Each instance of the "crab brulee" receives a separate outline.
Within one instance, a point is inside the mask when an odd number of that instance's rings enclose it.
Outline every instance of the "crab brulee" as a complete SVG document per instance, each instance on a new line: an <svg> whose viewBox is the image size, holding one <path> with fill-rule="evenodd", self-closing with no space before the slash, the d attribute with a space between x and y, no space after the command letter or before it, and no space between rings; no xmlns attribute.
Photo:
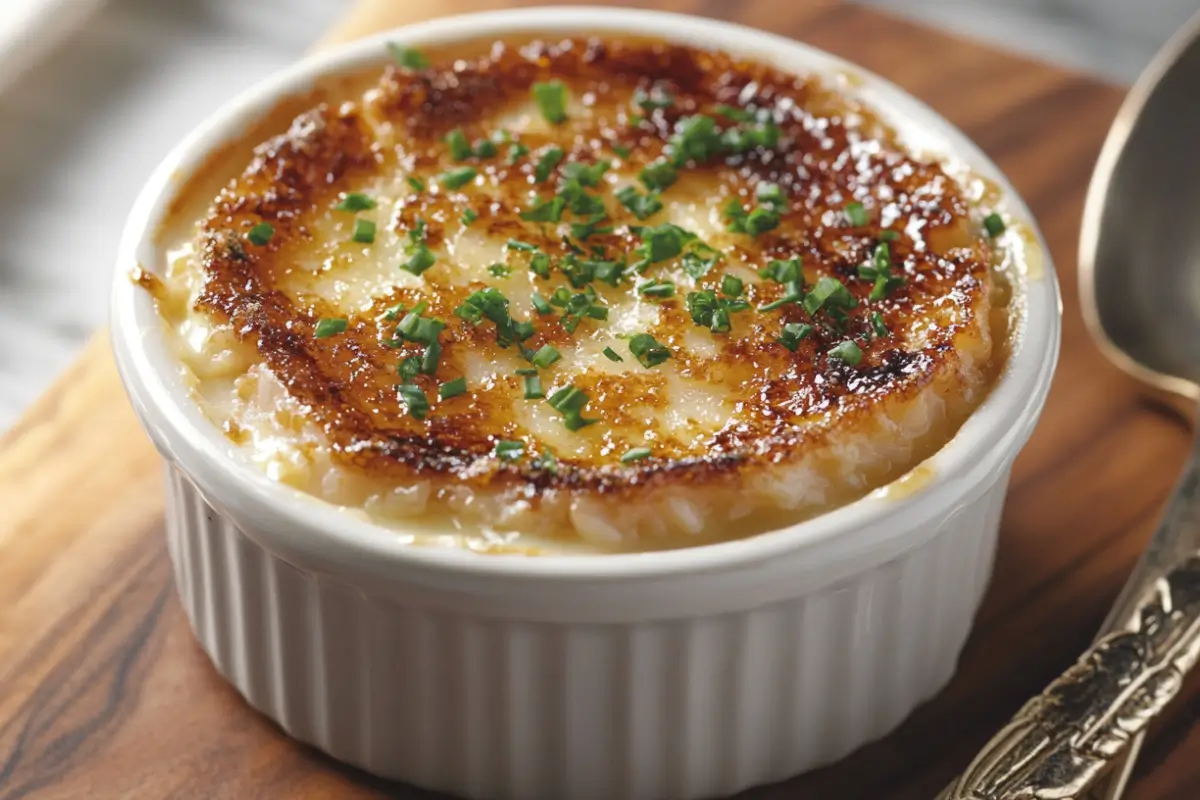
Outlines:
<svg viewBox="0 0 1200 800"><path fill-rule="evenodd" d="M709 543L778 528L844 504L907 473L947 442L987 394L1004 361L1013 299L1004 275L1004 224L978 185L933 158L911 153L853 93L852 80L796 75L717 52L651 41L603 38L485 43L448 53L392 48L393 63L364 89L325 100L277 129L238 164L233 177L166 245L169 262L139 277L153 291L197 402L240 451L273 478L398 531L418 544L448 544L489 552L614 552Z"/></svg>

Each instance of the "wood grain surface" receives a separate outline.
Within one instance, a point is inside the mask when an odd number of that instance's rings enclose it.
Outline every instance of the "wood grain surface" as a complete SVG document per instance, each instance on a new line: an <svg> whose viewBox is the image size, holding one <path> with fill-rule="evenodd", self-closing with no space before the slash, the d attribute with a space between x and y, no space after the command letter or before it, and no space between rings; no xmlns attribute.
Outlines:
<svg viewBox="0 0 1200 800"><path fill-rule="evenodd" d="M838 2L678 0L654 5L738 21L796 37L880 72L926 101L968 132L1004 169L1033 207L1059 267L1066 303L1062 361L1042 424L1017 463L1007 504L993 583L953 683L891 735L832 767L745 795L756 800L792 798L931 798L1015 709L1072 661L1095 631L1147 538L1188 446L1191 422L1181 403L1150 394L1108 365L1089 341L1076 302L1076 240L1085 185L1121 90ZM57 383L0 442L0 798L76 798L431 797L425 793L370 778L290 741L223 684L193 640L174 590L161 528L162 493L156 457L121 394L105 336L99 336ZM1194 680L1179 703L1153 730L1128 796L1136 800L1200 798L1200 694ZM368 0L331 37L344 39L422 17L503 4L458 0Z"/></svg>

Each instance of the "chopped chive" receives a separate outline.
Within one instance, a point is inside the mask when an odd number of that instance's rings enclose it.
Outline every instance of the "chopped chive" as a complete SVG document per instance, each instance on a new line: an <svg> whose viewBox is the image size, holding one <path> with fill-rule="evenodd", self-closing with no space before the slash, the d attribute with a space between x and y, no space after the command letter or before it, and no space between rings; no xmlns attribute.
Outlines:
<svg viewBox="0 0 1200 800"><path fill-rule="evenodd" d="M524 341L531 337L535 332L535 327L532 322L526 321L513 322L513 330L518 341Z"/></svg>
<svg viewBox="0 0 1200 800"><path fill-rule="evenodd" d="M544 182L548 179L555 168L561 163L565 156L563 149L557 146L551 146L542 151L535 164L534 176L536 182Z"/></svg>
<svg viewBox="0 0 1200 800"><path fill-rule="evenodd" d="M570 228L572 237L581 241L585 240L595 234L607 234L612 232L613 229L610 225L602 228L598 225L607 218L607 214L602 213L593 215L585 223L571 223Z"/></svg>
<svg viewBox="0 0 1200 800"><path fill-rule="evenodd" d="M496 440L494 448L494 455L498 458L504 460L515 460L521 457L525 448L525 444L519 441L501 440Z"/></svg>
<svg viewBox="0 0 1200 800"><path fill-rule="evenodd" d="M534 83L531 87L531 93L544 118L553 124L561 124L567 120L566 106L567 102L567 93L566 86L560 81L554 81Z"/></svg>
<svg viewBox="0 0 1200 800"><path fill-rule="evenodd" d="M881 337L887 336L889 331L880 312L876 311L871 314L870 320L872 328L876 336Z"/></svg>
<svg viewBox="0 0 1200 800"><path fill-rule="evenodd" d="M652 455L652 450L647 447L631 448L619 458L620 462L626 464L646 459Z"/></svg>
<svg viewBox="0 0 1200 800"><path fill-rule="evenodd" d="M885 242L891 242L899 239L900 235L898 232L891 230L884 230L879 235L881 240Z"/></svg>
<svg viewBox="0 0 1200 800"><path fill-rule="evenodd" d="M863 355L860 346L852 340L846 339L827 352L829 356L838 359L851 366L856 366L861 362Z"/></svg>
<svg viewBox="0 0 1200 800"><path fill-rule="evenodd" d="M563 166L562 173L567 179L576 180L581 186L594 187L599 184L603 176L612 165L608 160L602 160L590 165L573 161Z"/></svg>
<svg viewBox="0 0 1200 800"><path fill-rule="evenodd" d="M646 296L657 298L670 298L675 296L676 287L673 281L667 280L661 280L651 279L637 286L637 293Z"/></svg>
<svg viewBox="0 0 1200 800"><path fill-rule="evenodd" d="M493 157L497 154L498 150L496 143L489 139L480 139L474 143L472 151L473 155L478 158L489 158Z"/></svg>
<svg viewBox="0 0 1200 800"><path fill-rule="evenodd" d="M799 342L808 337L813 331L813 326L806 323L791 322L784 325L782 329L781 334L777 341L789 350L794 352L797 349Z"/></svg>
<svg viewBox="0 0 1200 800"><path fill-rule="evenodd" d="M406 407L408 414L415 419L424 420L429 410L428 399L422 389L413 383L405 383L398 386L398 392Z"/></svg>
<svg viewBox="0 0 1200 800"><path fill-rule="evenodd" d="M543 369L547 368L556 362L561 359L561 353L552 344L545 344L531 357L531 362L536 366Z"/></svg>
<svg viewBox="0 0 1200 800"><path fill-rule="evenodd" d="M547 448L543 450L541 457L533 462L533 466L546 472L553 475L558 473L558 464L557 459L553 450Z"/></svg>
<svg viewBox="0 0 1200 800"><path fill-rule="evenodd" d="M468 226L478 219L478 214L472 208L466 208L461 215L461 221L464 226Z"/></svg>
<svg viewBox="0 0 1200 800"><path fill-rule="evenodd" d="M352 237L353 241L359 243L370 244L374 242L376 231L376 226L375 222L357 217L355 221Z"/></svg>
<svg viewBox="0 0 1200 800"><path fill-rule="evenodd" d="M847 219L852 226L857 227L862 227L868 224L868 215L862 203L858 202L850 202L845 207L844 211Z"/></svg>
<svg viewBox="0 0 1200 800"><path fill-rule="evenodd" d="M784 283L785 293L774 301L765 304L758 307L758 311L771 311L791 304L798 303L805 299L803 292L802 282L798 280L793 280Z"/></svg>
<svg viewBox="0 0 1200 800"><path fill-rule="evenodd" d="M552 313L553 309L550 305L541 295L534 293L531 298L532 304L539 315L544 315Z"/></svg>
<svg viewBox="0 0 1200 800"><path fill-rule="evenodd" d="M678 172L676 168L671 162L664 160L658 160L646 166L639 174L639 179L646 188L653 191L663 191L678 180Z"/></svg>
<svg viewBox="0 0 1200 800"><path fill-rule="evenodd" d="M400 268L414 275L420 276L424 272L436 264L436 257L424 242L419 242L411 248L411 254L408 260L400 265Z"/></svg>
<svg viewBox="0 0 1200 800"><path fill-rule="evenodd" d="M651 368L664 362L671 357L670 351L656 340L649 334L641 333L631 337L628 344L631 352L643 367Z"/></svg>
<svg viewBox="0 0 1200 800"><path fill-rule="evenodd" d="M624 146L616 144L612 144L611 149L619 156L623 159L628 159L630 155L630 149Z"/></svg>
<svg viewBox="0 0 1200 800"><path fill-rule="evenodd" d="M416 70L425 69L430 66L429 60L418 50L401 46L390 42L387 46L389 53L396 65L407 70Z"/></svg>
<svg viewBox="0 0 1200 800"><path fill-rule="evenodd" d="M564 416L563 424L569 431L574 431L598 421L597 419L586 419L582 417L582 411L590 399L586 393L572 385L568 385L553 393L547 400L548 404Z"/></svg>
<svg viewBox="0 0 1200 800"><path fill-rule="evenodd" d="M406 182L413 191L419 193L426 191L426 185L424 181L417 177L412 175L406 176Z"/></svg>
<svg viewBox="0 0 1200 800"><path fill-rule="evenodd" d="M529 147L519 142L514 142L509 145L506 161L508 165L515 165L519 159L523 157L529 153Z"/></svg>
<svg viewBox="0 0 1200 800"><path fill-rule="evenodd" d="M818 281L811 291L803 298L803 306L810 315L815 315L824 308L836 312L843 312L857 307L858 301L838 279L823 275Z"/></svg>
<svg viewBox="0 0 1200 800"><path fill-rule="evenodd" d="M673 162L680 167L690 161L704 163L727 148L714 118L706 115L692 115L680 119L675 126L675 133L669 141Z"/></svg>
<svg viewBox="0 0 1200 800"><path fill-rule="evenodd" d="M533 374L528 374L523 376L523 395L524 399L543 399L545 395L542 387L540 375L534 369Z"/></svg>
<svg viewBox="0 0 1200 800"><path fill-rule="evenodd" d="M549 199L539 198L530 209L520 212L518 216L523 220L535 222L560 222L566 201L561 197L557 196Z"/></svg>
<svg viewBox="0 0 1200 800"><path fill-rule="evenodd" d="M446 400L464 394L467 390L467 385L465 376L461 376L457 378L440 384L438 388L438 396L440 400Z"/></svg>
<svg viewBox="0 0 1200 800"><path fill-rule="evenodd" d="M771 182L764 181L758 183L755 189L755 195L758 200L769 204L777 208L786 206L787 202L787 197L783 190L778 184Z"/></svg>
<svg viewBox="0 0 1200 800"><path fill-rule="evenodd" d="M744 289L744 283L739 277L727 274L722 277L721 288L722 293L730 297L739 297L742 293Z"/></svg>
<svg viewBox="0 0 1200 800"><path fill-rule="evenodd" d="M801 257L797 256L786 260L775 259L770 261L767 267L759 271L759 277L783 284L802 279L801 263Z"/></svg>
<svg viewBox="0 0 1200 800"><path fill-rule="evenodd" d="M375 208L377 204L375 200L363 193L352 192L344 194L342 198L334 207L337 210L356 212Z"/></svg>
<svg viewBox="0 0 1200 800"><path fill-rule="evenodd" d="M989 236L993 238L997 237L1006 230L1006 226L1001 216L997 213L992 213L983 219L984 226Z"/></svg>
<svg viewBox="0 0 1200 800"><path fill-rule="evenodd" d="M343 333L348 328L348 320L341 318L322 318L317 323L314 330L314 337L319 339L329 337Z"/></svg>
<svg viewBox="0 0 1200 800"><path fill-rule="evenodd" d="M467 166L445 171L440 177L440 181L445 188L454 189L458 189L473 181L477 177L478 173L474 167Z"/></svg>
<svg viewBox="0 0 1200 800"><path fill-rule="evenodd" d="M538 250L537 246L526 242L510 238L506 244L506 250L515 251L534 252Z"/></svg>
<svg viewBox="0 0 1200 800"><path fill-rule="evenodd" d="M442 352L442 346L436 340L427 345L421 360L420 373L430 375L435 374L439 363Z"/></svg>
<svg viewBox="0 0 1200 800"><path fill-rule="evenodd" d="M510 267L502 263L495 263L489 266L488 271L493 277L502 278L507 278L511 273Z"/></svg>
<svg viewBox="0 0 1200 800"><path fill-rule="evenodd" d="M253 244L257 246L263 246L269 243L275 233L275 229L272 224L265 222L260 222L252 227L245 236Z"/></svg>
<svg viewBox="0 0 1200 800"><path fill-rule="evenodd" d="M402 360L397 369L399 375L405 382L414 379L416 375L420 373L421 359L415 356L409 356Z"/></svg>
<svg viewBox="0 0 1200 800"><path fill-rule="evenodd" d="M545 279L549 279L551 266L549 256L543 252L535 252L530 259L529 267L531 272Z"/></svg>
<svg viewBox="0 0 1200 800"><path fill-rule="evenodd" d="M623 362L623 358L610 347L606 346L602 352L611 362Z"/></svg>
<svg viewBox="0 0 1200 800"><path fill-rule="evenodd" d="M615 193L617 200L640 220L644 220L661 210L663 206L656 193L642 194L633 186L627 186Z"/></svg>

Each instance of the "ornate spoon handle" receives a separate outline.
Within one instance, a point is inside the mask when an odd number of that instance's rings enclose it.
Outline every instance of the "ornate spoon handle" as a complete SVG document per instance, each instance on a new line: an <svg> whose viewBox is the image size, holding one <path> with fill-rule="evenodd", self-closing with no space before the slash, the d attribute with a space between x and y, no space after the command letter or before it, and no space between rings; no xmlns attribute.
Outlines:
<svg viewBox="0 0 1200 800"><path fill-rule="evenodd" d="M1124 747L1180 690L1184 677L1200 658L1200 551L1196 551L1147 586L1128 627L1098 639L1070 669L1022 707L1010 723L988 743L964 773L939 796L944 800L1070 800L1084 797L1089 787L1121 753Z"/></svg>

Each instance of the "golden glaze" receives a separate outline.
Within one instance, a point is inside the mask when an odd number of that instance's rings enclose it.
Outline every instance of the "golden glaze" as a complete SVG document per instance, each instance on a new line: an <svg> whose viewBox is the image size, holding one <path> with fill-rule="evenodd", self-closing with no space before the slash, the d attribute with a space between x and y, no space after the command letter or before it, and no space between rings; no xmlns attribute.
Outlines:
<svg viewBox="0 0 1200 800"><path fill-rule="evenodd" d="M368 100L340 105L324 103L297 117L287 132L259 145L248 168L220 194L201 230L202 311L229 321L319 422L339 460L368 473L402 479L415 473L521 488L529 498L550 487L602 492L641 492L663 483L725 481L820 448L832 426L810 423L831 420L844 430L884 403L903 403L935 383L941 395L970 394L955 342L988 329L991 251L959 186L937 165L909 157L871 115L814 81L692 48L648 43L575 40L510 48L496 43L485 56L412 73L389 67ZM296 297L280 288L298 251L315 244L315 218L335 203L340 192L372 176L400 171L428 179L450 166L443 137L460 126L472 141L491 132L488 120L527 98L531 83L553 77L567 82L573 97L591 104L588 119L520 138L532 150L557 141L574 161L613 158L613 145L631 149L625 166L635 170L660 155L677 119L723 104L770 109L786 146L687 168L679 186L694 180L752 204L758 181L776 182L790 197L780 227L756 238L740 235L728 256L761 267L770 259L802 255L807 286L823 275L838 276L860 301L847 330L864 348L862 365L850 367L824 355L839 339L818 331L792 352L776 342L782 323L808 320L799 305L769 314L754 310L734 315L735 336L714 336L716 355L701 358L681 344L696 329L684 308L685 287L663 305L652 335L676 354L671 369L735 395L729 420L714 436L694 439L657 435L652 459L621 466L616 457L646 434L645 418L636 409L672 403L660 369L615 375L587 372L573 382L592 396L584 414L602 421L576 433L592 446L548 473L529 459L503 464L491 456L497 439L523 439L511 408L524 401L515 375L439 403L436 386L461 374L465 353L497 349L491 324L471 327L451 312L475 288L441 280L438 266L425 273L421 288L397 289L351 319L347 334L322 340L312 336L318 318L335 315L319 297ZM475 208L488 235L531 241L555 258L567 252L556 231L519 220L532 184L532 158L509 167L502 156L477 163L482 178L466 188L408 195L391 223L401 233L426 219L429 245L447 262L441 247L466 207ZM409 416L396 390L396 364L421 346L387 347L396 323L384 320L384 310L398 302L410 307L422 299L448 325L439 373L415 378L430 399L431 413L423 422ZM866 303L872 283L854 277L879 240L880 207L887 207L888 228L904 234L892 244L893 270L907 282L883 301ZM613 257L631 253L641 241L628 226L641 224L606 194L614 232L590 239ZM670 88L675 104L634 123L628 100L634 88L654 83ZM513 314L538 326L529 348L549 342L566 351L575 339L556 320L514 307ZM864 201L872 212L872 224L851 230L841 211L849 200ZM780 285L751 279L745 296L754 306L777 298ZM244 234L261 220L274 224L277 233L266 247L249 246ZM874 339L866 335L869 312L880 311L893 335ZM632 291L637 278L615 288L594 284L602 298ZM723 274L720 264L697 284L716 290ZM544 296L567 282L556 272L541 291ZM527 257L517 253L507 260L514 270L526 269ZM552 368L542 377L547 393L556 388Z"/></svg>

